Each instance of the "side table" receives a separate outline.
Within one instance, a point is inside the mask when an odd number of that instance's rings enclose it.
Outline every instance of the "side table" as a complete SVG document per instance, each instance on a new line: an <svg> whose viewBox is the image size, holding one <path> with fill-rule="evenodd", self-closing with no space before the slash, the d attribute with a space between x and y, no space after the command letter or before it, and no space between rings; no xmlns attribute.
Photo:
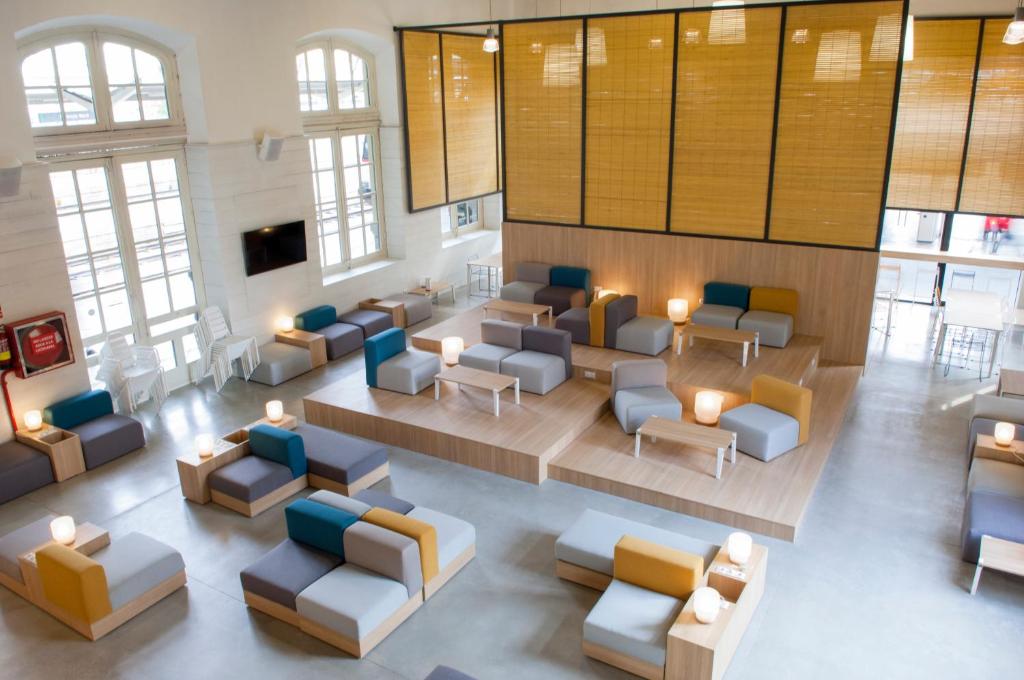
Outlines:
<svg viewBox="0 0 1024 680"><path fill-rule="evenodd" d="M275 341L307 349L310 352L313 369L326 365L327 361L326 344L326 338L320 334L296 329L289 332L283 332L275 334Z"/></svg>
<svg viewBox="0 0 1024 680"><path fill-rule="evenodd" d="M52 426L47 426L42 429L34 432L26 430L19 430L16 434L16 439L20 442L45 453L50 459L55 481L61 482L84 472L86 468L79 438L77 434Z"/></svg>

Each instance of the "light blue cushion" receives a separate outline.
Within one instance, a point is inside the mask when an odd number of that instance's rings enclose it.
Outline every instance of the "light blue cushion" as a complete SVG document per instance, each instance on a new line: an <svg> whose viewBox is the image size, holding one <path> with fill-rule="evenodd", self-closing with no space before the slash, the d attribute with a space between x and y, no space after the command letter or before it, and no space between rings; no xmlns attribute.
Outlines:
<svg viewBox="0 0 1024 680"><path fill-rule="evenodd" d="M92 390L52 404L45 409L43 415L45 421L59 428L67 430L103 416L113 414L113 405L111 396L106 390Z"/></svg>
<svg viewBox="0 0 1024 680"><path fill-rule="evenodd" d="M385 361L406 350L406 338L404 330L397 328L391 328L365 339L364 345L364 357L366 372L366 382L369 387L378 387L378 367Z"/></svg>
<svg viewBox="0 0 1024 680"><path fill-rule="evenodd" d="M653 386L618 390L615 394L613 400L613 410L623 430L628 434L634 434L648 417L657 416L670 420L680 420L682 416L682 406L677 397L666 387Z"/></svg>
<svg viewBox="0 0 1024 680"><path fill-rule="evenodd" d="M655 666L665 666L667 634L685 604L682 600L618 580L613 580L585 619L583 626L583 640Z"/></svg>
<svg viewBox="0 0 1024 680"><path fill-rule="evenodd" d="M705 303L696 309L691 317L691 323L698 325L710 326L735 329L740 318L744 314L744 310L738 307L732 306L725 306Z"/></svg>
<svg viewBox="0 0 1024 680"><path fill-rule="evenodd" d="M337 322L337 313L335 307L328 305L322 305L300 313L295 316L295 327L298 329L313 332Z"/></svg>
<svg viewBox="0 0 1024 680"><path fill-rule="evenodd" d="M354 641L364 638L386 621L397 611L409 601L409 595L406 586L395 580L357 566L344 564L329 572L302 591L296 598L296 609L300 616Z"/></svg>
<svg viewBox="0 0 1024 680"><path fill-rule="evenodd" d="M345 555L343 536L346 529L357 522L359 518L354 514L341 509L307 499L301 499L292 503L285 508L285 513L288 535L291 539L335 555L344 559Z"/></svg>
<svg viewBox="0 0 1024 680"><path fill-rule="evenodd" d="M307 464L302 437L294 432L264 424L260 424L249 430L249 443L250 451L253 455L287 466L291 471L293 479L300 477L307 473Z"/></svg>
<svg viewBox="0 0 1024 680"><path fill-rule="evenodd" d="M737 436L737 450L760 460L767 462L797 447L799 443L799 422L793 417L758 404L748 403L723 413L720 419L719 427L724 430L735 432Z"/></svg>

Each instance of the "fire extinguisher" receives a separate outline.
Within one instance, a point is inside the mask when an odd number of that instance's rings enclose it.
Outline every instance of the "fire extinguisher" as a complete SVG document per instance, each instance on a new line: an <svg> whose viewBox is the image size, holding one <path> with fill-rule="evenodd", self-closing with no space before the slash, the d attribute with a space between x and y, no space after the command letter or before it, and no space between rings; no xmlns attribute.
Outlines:
<svg viewBox="0 0 1024 680"><path fill-rule="evenodd" d="M0 322L0 370L4 370L10 367L12 362L12 357L10 345L5 326ZM0 321L3 317L2 307L0 307Z"/></svg>

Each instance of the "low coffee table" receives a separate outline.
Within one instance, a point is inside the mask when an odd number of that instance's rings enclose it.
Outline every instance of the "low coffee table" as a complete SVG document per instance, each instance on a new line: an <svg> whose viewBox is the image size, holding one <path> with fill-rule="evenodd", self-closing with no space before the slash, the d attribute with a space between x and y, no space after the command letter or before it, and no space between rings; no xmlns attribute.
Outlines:
<svg viewBox="0 0 1024 680"><path fill-rule="evenodd" d="M660 437L669 441L690 446L712 449L716 451L716 480L721 478L725 449L730 449L730 463L736 463L736 434L727 430L651 416L636 430L634 456L639 458L642 435L650 436L654 442Z"/></svg>
<svg viewBox="0 0 1024 680"><path fill-rule="evenodd" d="M513 387L515 404L520 404L519 378L463 366L458 365L445 369L434 377L434 400L440 400L440 381L456 383L460 388L464 385L492 391L493 401L494 416L499 416L499 408L500 402L499 393L506 388Z"/></svg>
<svg viewBox="0 0 1024 680"><path fill-rule="evenodd" d="M327 364L326 339L323 335L298 329L286 332L279 332L275 334L275 341L281 343L306 349L310 352L312 368L317 368Z"/></svg>
<svg viewBox="0 0 1024 680"><path fill-rule="evenodd" d="M693 339L698 337L706 339L743 344L742 366L746 367L749 347L753 343L755 359L759 354L759 332L740 329L733 329L693 324L688 324L681 329L676 346L676 355L682 355L684 339L689 337L689 346L693 347Z"/></svg>
<svg viewBox="0 0 1024 680"><path fill-rule="evenodd" d="M488 312L493 311L500 313L505 313L532 316L533 320L533 325L539 325L539 316L546 313L548 316L548 325L550 326L553 320L552 307L548 305L516 302L512 301L499 299L487 302L483 306L486 318Z"/></svg>
<svg viewBox="0 0 1024 680"><path fill-rule="evenodd" d="M421 286L405 291L409 294L418 295L428 297L440 305L439 297L442 292L450 292L453 304L455 304L455 289L454 284L444 281L433 281L429 289Z"/></svg>

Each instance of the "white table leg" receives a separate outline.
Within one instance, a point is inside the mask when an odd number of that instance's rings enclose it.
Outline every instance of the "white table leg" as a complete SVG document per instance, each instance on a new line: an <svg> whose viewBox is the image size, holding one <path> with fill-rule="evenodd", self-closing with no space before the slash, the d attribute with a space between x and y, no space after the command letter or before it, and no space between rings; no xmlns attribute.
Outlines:
<svg viewBox="0 0 1024 680"><path fill-rule="evenodd" d="M748 352L749 346L749 342L743 342L742 359L742 366L745 367L747 366Z"/></svg>
<svg viewBox="0 0 1024 680"><path fill-rule="evenodd" d="M757 358L759 357L759 332L755 332L754 345L754 357Z"/></svg>
<svg viewBox="0 0 1024 680"><path fill-rule="evenodd" d="M434 399L439 401L440 395L440 380L436 378L434 380Z"/></svg>
<svg viewBox="0 0 1024 680"><path fill-rule="evenodd" d="M492 390L493 398L494 413L495 417L499 416L500 405L499 390Z"/></svg>
<svg viewBox="0 0 1024 680"><path fill-rule="evenodd" d="M553 324L553 309L550 305L547 310L548 318L548 323L549 327L554 325Z"/></svg>
<svg viewBox="0 0 1024 680"><path fill-rule="evenodd" d="M980 578L983 568L983 560L979 557L972 583L970 590L970 594L973 595L975 594L979 584Z"/></svg>
<svg viewBox="0 0 1024 680"><path fill-rule="evenodd" d="M638 458L640 453L641 441L642 434L641 434L640 430L637 430L635 436L634 457Z"/></svg>
<svg viewBox="0 0 1024 680"><path fill-rule="evenodd" d="M716 471L715 475L716 479L720 479L722 471L724 456L724 448L720 447L716 449Z"/></svg>
<svg viewBox="0 0 1024 680"><path fill-rule="evenodd" d="M518 405L520 404L520 383L519 378L516 378L514 384L515 404Z"/></svg>
<svg viewBox="0 0 1024 680"><path fill-rule="evenodd" d="M684 333L680 332L676 344L676 348L675 353L681 356L683 349L683 334Z"/></svg>
<svg viewBox="0 0 1024 680"><path fill-rule="evenodd" d="M737 434L733 432L732 438L730 456L730 463L735 465L736 459L736 452Z"/></svg>
<svg viewBox="0 0 1024 680"><path fill-rule="evenodd" d="M471 265L467 262L467 301L471 297L472 281L472 269Z"/></svg>
<svg viewBox="0 0 1024 680"><path fill-rule="evenodd" d="M943 319L943 321L940 326L932 361L933 364L937 362L941 352L942 347L944 344L947 332L947 325Z"/></svg>
<svg viewBox="0 0 1024 680"><path fill-rule="evenodd" d="M692 348L694 344L694 336L691 335L689 338L689 347L691 347Z"/></svg>
<svg viewBox="0 0 1024 680"><path fill-rule="evenodd" d="M535 312L532 316L533 323L534 327L539 325L539 315Z"/></svg>

